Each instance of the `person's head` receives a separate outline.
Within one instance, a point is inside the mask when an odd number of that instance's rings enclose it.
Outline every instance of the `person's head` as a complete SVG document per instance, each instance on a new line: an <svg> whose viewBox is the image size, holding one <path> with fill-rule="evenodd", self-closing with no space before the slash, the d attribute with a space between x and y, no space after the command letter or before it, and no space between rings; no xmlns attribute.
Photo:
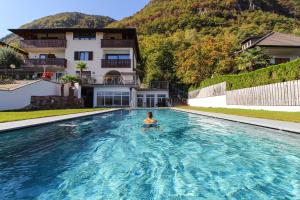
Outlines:
<svg viewBox="0 0 300 200"><path fill-rule="evenodd" d="M148 112L147 115L148 118L152 119L153 117L153 116L152 112Z"/></svg>

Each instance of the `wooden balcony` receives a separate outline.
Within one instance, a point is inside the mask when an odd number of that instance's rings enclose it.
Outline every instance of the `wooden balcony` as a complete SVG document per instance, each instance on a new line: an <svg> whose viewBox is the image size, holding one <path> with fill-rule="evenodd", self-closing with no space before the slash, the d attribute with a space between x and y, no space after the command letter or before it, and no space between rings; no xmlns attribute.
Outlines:
<svg viewBox="0 0 300 200"><path fill-rule="evenodd" d="M129 59L102 59L102 68L131 68L131 60Z"/></svg>
<svg viewBox="0 0 300 200"><path fill-rule="evenodd" d="M33 66L53 66L66 67L67 61L66 59L62 58L50 58L46 59L26 59L25 61L25 65L30 66L30 65Z"/></svg>
<svg viewBox="0 0 300 200"><path fill-rule="evenodd" d="M66 40L54 39L42 39L40 40L21 40L20 45L20 46L22 49L39 48L66 48Z"/></svg>
<svg viewBox="0 0 300 200"><path fill-rule="evenodd" d="M124 40L108 39L105 39L101 40L101 47L104 48L134 48L135 46L135 41L133 40Z"/></svg>

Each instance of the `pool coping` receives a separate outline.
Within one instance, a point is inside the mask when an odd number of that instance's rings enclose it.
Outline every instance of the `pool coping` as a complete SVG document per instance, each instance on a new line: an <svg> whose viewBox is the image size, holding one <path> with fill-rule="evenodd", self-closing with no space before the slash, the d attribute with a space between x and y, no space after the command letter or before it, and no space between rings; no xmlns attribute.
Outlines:
<svg viewBox="0 0 300 200"><path fill-rule="evenodd" d="M214 118L226 120L236 122L267 128L279 130L289 132L300 134L300 123L291 122L287 122L283 121L266 119L249 117L240 116L217 113L206 112L202 111L197 111L188 109L172 108L171 107L172 110L189 113L205 116L213 117Z"/></svg>
<svg viewBox="0 0 300 200"><path fill-rule="evenodd" d="M47 117L39 118L24 120L17 121L7 122L0 123L0 133L21 129L26 128L37 126L59 122L74 119L101 114L106 113L122 110L121 108L116 108L118 109L112 109L97 111L79 113L64 115Z"/></svg>

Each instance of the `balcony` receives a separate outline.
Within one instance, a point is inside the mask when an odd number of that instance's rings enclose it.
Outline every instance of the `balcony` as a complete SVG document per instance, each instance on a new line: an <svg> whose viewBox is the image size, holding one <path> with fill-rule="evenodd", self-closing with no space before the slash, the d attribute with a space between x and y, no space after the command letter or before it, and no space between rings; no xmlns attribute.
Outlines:
<svg viewBox="0 0 300 200"><path fill-rule="evenodd" d="M124 80L122 76L116 75L107 75L104 77L103 84L104 85L119 85L117 86L126 85L124 86L131 85L138 85L139 83L138 78L135 76L131 77L134 79L130 80Z"/></svg>
<svg viewBox="0 0 300 200"><path fill-rule="evenodd" d="M105 39L101 40L101 47L104 48L134 48L135 46L135 41L133 40L124 40L108 39Z"/></svg>
<svg viewBox="0 0 300 200"><path fill-rule="evenodd" d="M66 67L66 63L67 63L66 59L62 58L49 58L47 59L26 59L25 61L25 65L40 66L53 66Z"/></svg>
<svg viewBox="0 0 300 200"><path fill-rule="evenodd" d="M23 49L40 48L66 48L66 40L54 39L42 39L40 40L21 40L20 45L21 48Z"/></svg>
<svg viewBox="0 0 300 200"><path fill-rule="evenodd" d="M150 84L150 89L159 90L168 90L169 88L169 82L167 81L152 81Z"/></svg>
<svg viewBox="0 0 300 200"><path fill-rule="evenodd" d="M102 59L102 68L131 68L131 60L129 59Z"/></svg>

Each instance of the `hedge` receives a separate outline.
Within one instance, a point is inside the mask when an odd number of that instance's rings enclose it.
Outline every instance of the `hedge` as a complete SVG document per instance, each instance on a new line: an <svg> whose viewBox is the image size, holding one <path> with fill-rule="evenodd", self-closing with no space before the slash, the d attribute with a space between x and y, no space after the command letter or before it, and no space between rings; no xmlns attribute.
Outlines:
<svg viewBox="0 0 300 200"><path fill-rule="evenodd" d="M275 65L260 69L252 72L239 74L235 75L228 75L220 76L213 78L207 79L201 82L200 86L196 88L190 88L190 92L194 90L199 89L213 85L226 81L227 85L227 91L233 90L252 87L270 84L275 83L290 81L300 79L300 59L279 65Z"/></svg>

